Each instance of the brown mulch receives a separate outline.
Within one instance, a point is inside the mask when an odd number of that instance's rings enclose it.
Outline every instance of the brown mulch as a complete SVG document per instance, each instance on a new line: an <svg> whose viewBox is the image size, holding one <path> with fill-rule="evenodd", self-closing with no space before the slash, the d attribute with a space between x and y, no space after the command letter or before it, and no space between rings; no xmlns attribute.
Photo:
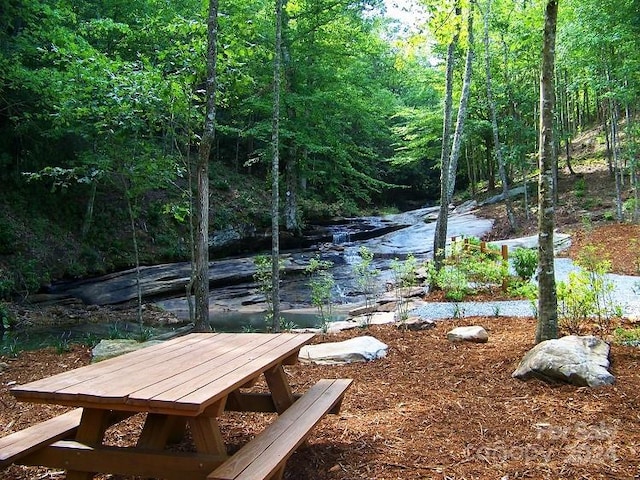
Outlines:
<svg viewBox="0 0 640 480"><path fill-rule="evenodd" d="M317 338L318 342L339 340L358 335L371 334L390 346L386 359L370 363L341 366L296 365L286 368L295 390L303 391L320 378L352 378L356 381L347 393L340 415L327 417L314 431L307 444L289 460L285 479L353 479L590 478L637 478L640 473L640 386L640 349L613 345L611 359L616 382L614 386L594 389L563 385L548 385L538 381L523 382L510 378L520 359L533 345L535 326L533 319L481 317L439 322L434 329L422 332L404 332L388 326L345 332L335 336ZM90 360L87 351L79 347L61 356L52 350L21 353L17 359L3 359L10 367L0 375L0 436L52 415L52 408L15 402L7 390L13 382L21 383L85 364ZM269 420L262 415L234 415L224 417L223 428L229 444L242 445ZM485 344L452 344L446 340L446 333L451 327L478 323L488 330L491 339ZM0 473L0 480L30 480L65 477L41 468L13 466ZM111 443L124 444L132 440L141 420L135 419L110 433ZM126 477L101 475L100 479L122 479Z"/></svg>

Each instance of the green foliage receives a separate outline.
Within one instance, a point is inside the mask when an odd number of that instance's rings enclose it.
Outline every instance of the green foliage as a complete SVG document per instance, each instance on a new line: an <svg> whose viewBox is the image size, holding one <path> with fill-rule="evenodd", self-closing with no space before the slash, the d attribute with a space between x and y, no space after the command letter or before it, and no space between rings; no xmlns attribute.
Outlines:
<svg viewBox="0 0 640 480"><path fill-rule="evenodd" d="M267 316L267 325L271 324L270 322L273 317L273 292L274 286L273 282L272 257L265 255L259 255L254 258L254 263L256 267L256 271L253 276L255 282L257 283L258 289L264 296L267 307L266 318ZM282 259L280 259L279 269L282 273L284 266Z"/></svg>
<svg viewBox="0 0 640 480"><path fill-rule="evenodd" d="M530 280L535 273L538 265L538 253L535 249L521 248L517 248L512 252L513 266L517 275L523 280Z"/></svg>
<svg viewBox="0 0 640 480"><path fill-rule="evenodd" d="M507 292L509 296L519 298L523 298L528 299L533 301L537 299L538 291L537 286L533 283L529 281L523 281L514 281L509 283L507 288Z"/></svg>
<svg viewBox="0 0 640 480"><path fill-rule="evenodd" d="M305 271L310 276L309 285L311 292L311 302L316 308L318 312L320 323L323 324L332 321L333 304L332 293L335 284L335 280L332 273L328 270L334 265L329 261L321 260L318 258L312 258Z"/></svg>
<svg viewBox="0 0 640 480"><path fill-rule="evenodd" d="M10 329L14 327L16 322L16 319L6 303L0 301L0 331L6 329Z"/></svg>
<svg viewBox="0 0 640 480"><path fill-rule="evenodd" d="M619 327L614 330L614 341L618 344L628 346L636 347L640 346L640 327L626 329L622 327Z"/></svg>
<svg viewBox="0 0 640 480"><path fill-rule="evenodd" d="M570 272L568 282L558 282L557 289L559 325L571 333L579 334L590 329L591 324L595 324L595 332L605 336L611 332L613 319L622 315L622 308L613 301L612 294L615 289L615 284L605 276L610 269L610 262L602 260L594 247L586 247L581 254L577 262L582 270Z"/></svg>
<svg viewBox="0 0 640 480"><path fill-rule="evenodd" d="M139 325L139 329L138 330L134 336L134 338L137 342L142 343L150 340L153 336L154 332L152 328L143 326L144 325Z"/></svg>
<svg viewBox="0 0 640 480"><path fill-rule="evenodd" d="M58 336L57 336L55 340L53 345L55 350L57 354L61 354L70 352L72 343L71 338L71 332L63 332Z"/></svg>
<svg viewBox="0 0 640 480"><path fill-rule="evenodd" d="M587 185L585 179L582 177L575 181L574 186L574 193L577 198L582 198L586 195Z"/></svg>
<svg viewBox="0 0 640 480"><path fill-rule="evenodd" d="M360 261L353 267L356 283L365 297L365 307L367 308L366 321L368 326L372 315L369 311L374 305L378 292L378 280L380 275L380 271L372 266L374 256L372 252L363 245L359 250Z"/></svg>
<svg viewBox="0 0 640 480"><path fill-rule="evenodd" d="M437 274L435 278L435 285L444 292L446 299L458 302L471 292L468 278L462 270L452 265L445 265Z"/></svg>
<svg viewBox="0 0 640 480"><path fill-rule="evenodd" d="M396 258L390 264L393 275L393 284L396 300L397 317L400 322L404 322L408 317L409 302L405 296L405 291L416 285L416 274L417 262L414 256L409 254L405 260L401 261Z"/></svg>
<svg viewBox="0 0 640 480"><path fill-rule="evenodd" d="M500 251L494 247L487 247L483 249L480 240L472 237L464 241L456 241L451 245L449 254L445 260L445 266L438 272L432 275L432 284L444 291L445 297L450 300L459 301L477 289L502 284L508 277L508 263L502 259Z"/></svg>

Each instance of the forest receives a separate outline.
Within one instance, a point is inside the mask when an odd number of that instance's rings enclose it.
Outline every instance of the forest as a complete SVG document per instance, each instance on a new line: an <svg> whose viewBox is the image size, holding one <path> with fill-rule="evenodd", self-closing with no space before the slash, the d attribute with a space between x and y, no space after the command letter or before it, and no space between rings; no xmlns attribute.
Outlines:
<svg viewBox="0 0 640 480"><path fill-rule="evenodd" d="M107 272L133 265L137 247L142 264L188 258L190 251L189 217L193 214L195 165L202 136L207 98L207 2L148 0L2 0L0 10L0 299L27 295L52 279ZM279 78L279 179L282 202L278 220L285 235L298 235L310 222L373 212L406 209L440 202L443 140L451 141L443 126L449 81L454 122L460 99L466 97L464 128L459 137L459 160L452 170L456 194L469 198L509 183L536 182L539 125L541 53L545 3L537 0L418 0L398 5L414 21L409 25L384 14L389 6L380 0L288 0L283 3L278 57L282 62ZM276 30L275 1L219 1L217 20L215 135L209 160L211 232L237 231L248 236L269 229L273 221L270 209ZM609 168L620 182L636 179L639 128L636 119L640 86L640 5L632 0L564 0L559 4L555 75L555 150L571 171L571 140L582 131L598 126L607 140ZM622 215L623 202L618 190L618 215Z"/></svg>

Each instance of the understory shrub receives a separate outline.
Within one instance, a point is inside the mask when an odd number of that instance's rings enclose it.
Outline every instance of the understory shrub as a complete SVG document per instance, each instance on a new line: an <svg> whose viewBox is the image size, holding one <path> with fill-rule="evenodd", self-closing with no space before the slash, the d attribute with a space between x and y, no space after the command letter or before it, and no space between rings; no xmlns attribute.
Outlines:
<svg viewBox="0 0 640 480"><path fill-rule="evenodd" d="M521 248L517 248L512 252L513 266L516 273L522 280L530 280L535 273L538 265L538 253L535 249Z"/></svg>
<svg viewBox="0 0 640 480"><path fill-rule="evenodd" d="M606 277L611 265L609 261L601 260L595 247L587 246L580 255L576 263L581 269L577 271L570 272L568 282L558 282L557 288L558 308L558 314L560 326L572 334L579 334L594 330L590 326L595 327L595 334L607 335L611 333L613 319L622 316L622 307L614 302L613 295L615 284Z"/></svg>

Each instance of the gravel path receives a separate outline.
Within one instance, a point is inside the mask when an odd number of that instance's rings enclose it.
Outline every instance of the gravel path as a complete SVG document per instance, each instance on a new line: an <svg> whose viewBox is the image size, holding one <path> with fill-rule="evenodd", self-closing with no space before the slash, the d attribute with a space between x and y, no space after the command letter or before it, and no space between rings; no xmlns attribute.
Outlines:
<svg viewBox="0 0 640 480"><path fill-rule="evenodd" d="M517 316L528 317L534 315L534 308L531 301L525 300L514 300L512 301L478 302L433 302L418 307L410 312L414 315L433 320L457 317L478 316ZM640 277L611 274L607 274L607 278L614 282L615 288L613 295L613 301L622 307L625 316L631 318L640 318ZM556 258L555 265L556 281L567 281L569 272L580 269L569 258Z"/></svg>

